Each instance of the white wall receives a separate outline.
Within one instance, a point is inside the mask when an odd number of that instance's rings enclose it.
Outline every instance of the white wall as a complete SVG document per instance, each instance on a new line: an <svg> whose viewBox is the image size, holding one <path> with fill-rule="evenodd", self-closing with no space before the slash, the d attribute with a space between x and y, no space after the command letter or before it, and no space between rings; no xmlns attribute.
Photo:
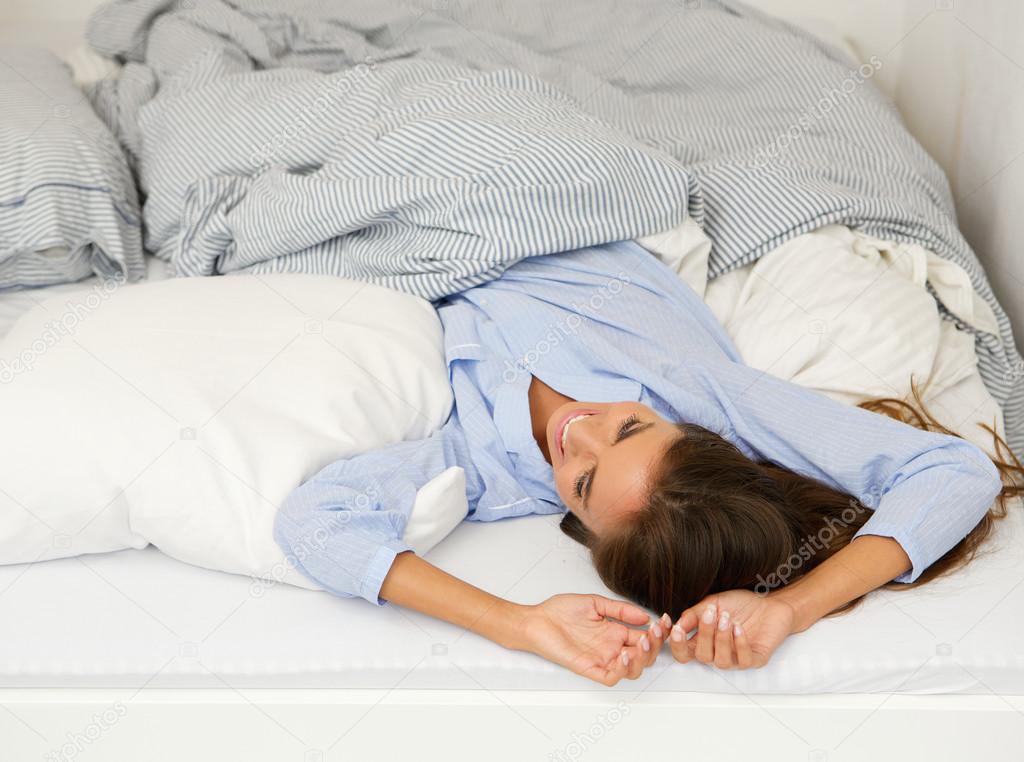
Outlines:
<svg viewBox="0 0 1024 762"><path fill-rule="evenodd" d="M909 126L944 167L951 180L962 230L986 266L992 286L1013 321L1018 347L1024 347L1024 133L1024 5L1017 0L958 0L951 11L932 14L907 40L902 74L896 96Z"/></svg>
<svg viewBox="0 0 1024 762"><path fill-rule="evenodd" d="M58 55L65 56L84 41L86 19L94 8L102 4L104 0L0 0L0 45L28 45L48 48Z"/></svg>

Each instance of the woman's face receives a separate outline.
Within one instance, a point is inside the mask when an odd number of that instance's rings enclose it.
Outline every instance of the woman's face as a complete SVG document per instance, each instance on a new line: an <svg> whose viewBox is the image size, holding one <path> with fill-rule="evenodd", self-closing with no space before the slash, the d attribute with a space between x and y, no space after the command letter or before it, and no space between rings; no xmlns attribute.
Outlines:
<svg viewBox="0 0 1024 762"><path fill-rule="evenodd" d="M548 420L546 434L557 491L562 500L587 528L599 535L619 518L644 506L652 477L663 454L681 434L674 424L660 417L650 408L638 402L590 403L572 401L558 407Z"/></svg>

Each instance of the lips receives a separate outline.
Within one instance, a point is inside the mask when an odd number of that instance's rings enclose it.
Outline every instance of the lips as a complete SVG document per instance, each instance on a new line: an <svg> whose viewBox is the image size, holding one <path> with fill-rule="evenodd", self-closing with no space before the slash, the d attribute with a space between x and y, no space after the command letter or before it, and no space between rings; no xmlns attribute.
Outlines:
<svg viewBox="0 0 1024 762"><path fill-rule="evenodd" d="M586 410L578 409L570 412L564 417L556 428L554 434L555 443L560 456L564 460L565 456L563 444L563 439L569 426L577 420L583 418L596 414L591 410Z"/></svg>

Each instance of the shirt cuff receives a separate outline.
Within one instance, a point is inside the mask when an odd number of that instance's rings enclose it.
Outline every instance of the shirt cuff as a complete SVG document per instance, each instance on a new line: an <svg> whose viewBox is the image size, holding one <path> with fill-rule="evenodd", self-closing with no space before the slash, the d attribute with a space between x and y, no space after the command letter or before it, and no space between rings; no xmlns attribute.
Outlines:
<svg viewBox="0 0 1024 762"><path fill-rule="evenodd" d="M927 569L931 562L923 557L921 552L912 539L912 534L903 528L888 525L881 521L874 521L875 513L855 534L853 539L866 535L885 537L895 540L909 557L911 564L911 569L890 581L900 583L912 583Z"/></svg>
<svg viewBox="0 0 1024 762"><path fill-rule="evenodd" d="M383 605L387 602L380 598L380 590L387 575L397 555L411 549L396 542L396 547L380 546L377 550L367 567L359 591L359 595L368 601L379 606Z"/></svg>

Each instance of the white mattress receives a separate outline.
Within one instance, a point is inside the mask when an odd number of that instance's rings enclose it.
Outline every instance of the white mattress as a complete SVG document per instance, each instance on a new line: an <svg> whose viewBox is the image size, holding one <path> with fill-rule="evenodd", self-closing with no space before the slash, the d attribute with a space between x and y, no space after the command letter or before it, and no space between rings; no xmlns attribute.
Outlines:
<svg viewBox="0 0 1024 762"><path fill-rule="evenodd" d="M345 688L591 690L594 685L530 654L507 651L475 635L392 606L380 610L363 600L342 600L325 593L266 583L182 564L152 548L0 568L0 687L221 687L246 688L341 687ZM676 665L666 651L639 681L612 689L756 694L761 693L853 692L1024 694L1024 584L1024 529L1020 510L1001 528L992 552L955 576L914 591L877 593L851 615L824 621L784 643L771 663L761 670L723 673L696 664ZM559 532L553 517L530 517L484 525L465 522L429 556L435 563L475 584L518 601L535 602L557 592L603 590L583 551Z"/></svg>

